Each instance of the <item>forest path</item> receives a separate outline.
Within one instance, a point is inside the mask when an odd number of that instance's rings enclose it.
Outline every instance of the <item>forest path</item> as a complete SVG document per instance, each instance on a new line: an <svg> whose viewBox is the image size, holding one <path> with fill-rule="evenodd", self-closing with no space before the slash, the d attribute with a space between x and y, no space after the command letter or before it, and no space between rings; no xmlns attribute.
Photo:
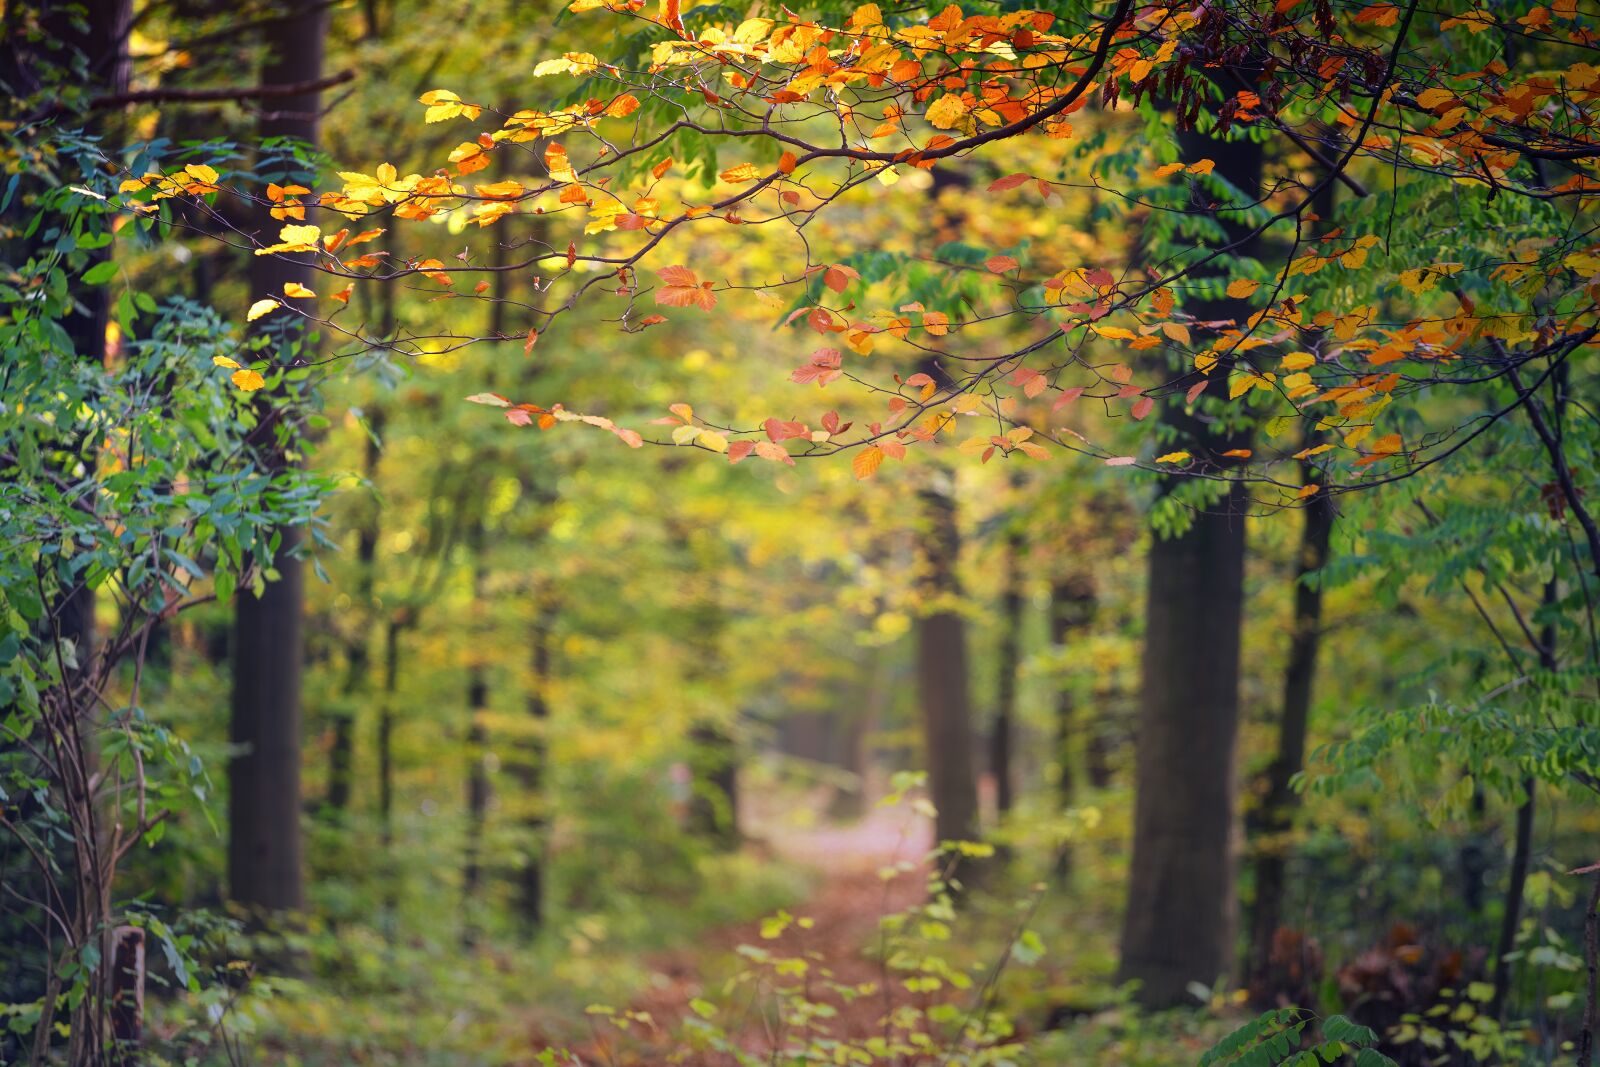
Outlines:
<svg viewBox="0 0 1600 1067"><path fill-rule="evenodd" d="M624 1067L667 1063L695 997L727 1005L722 986L742 962L734 955L739 945L754 945L781 957L807 956L813 978L827 971L831 981L849 985L881 981L881 966L867 955L879 936L879 918L916 904L924 898L925 879L914 869L885 882L878 871L902 861L918 864L931 849L934 838L930 821L900 806L870 808L858 821L801 826L777 813L756 813L750 824L751 848L764 849L786 862L811 871L816 880L812 894L789 910L795 917L813 920L809 930L792 923L778 938L762 939L759 919L712 930L691 944L660 955L650 962L657 981L629 1007L650 1014L656 1027L619 1036L613 1029L578 1052L584 1063ZM840 1013L829 1025L834 1038L865 1037L881 1031L883 1002L876 995L844 1003L830 997ZM763 1052L772 1048L771 1020L753 1005L741 1014L732 1009L715 1017L746 1050ZM731 1062L713 1054L692 1054L681 1062L709 1065ZM743 992L733 1002L750 998Z"/></svg>

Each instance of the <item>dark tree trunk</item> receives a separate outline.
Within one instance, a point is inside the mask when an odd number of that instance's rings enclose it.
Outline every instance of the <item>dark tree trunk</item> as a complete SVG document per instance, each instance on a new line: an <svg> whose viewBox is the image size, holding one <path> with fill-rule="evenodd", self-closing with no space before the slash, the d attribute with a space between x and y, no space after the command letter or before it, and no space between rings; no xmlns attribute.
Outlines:
<svg viewBox="0 0 1600 1067"><path fill-rule="evenodd" d="M469 947L477 943L481 930L478 915L483 877L483 840L489 802L490 785L488 776L486 719L489 690L486 662L480 648L470 649L467 676L467 722L466 745L468 759L466 801L466 825L463 876L463 943ZM483 527L480 519L468 537L473 563L473 595L476 615L482 611L487 570L484 561Z"/></svg>
<svg viewBox="0 0 1600 1067"><path fill-rule="evenodd" d="M1093 581L1084 575L1057 580L1051 587L1050 624L1051 641L1058 654L1087 630L1093 620L1097 599ZM1056 714L1056 753L1058 798L1062 807L1071 807L1077 800L1077 776L1074 766L1080 730L1075 699L1070 679L1062 678L1057 681Z"/></svg>
<svg viewBox="0 0 1600 1067"><path fill-rule="evenodd" d="M301 704L303 572L293 552L299 540L297 531L283 529L277 558L271 562L280 578L267 584L259 598L245 593L236 598L231 741L240 748L230 765L229 887L232 899L261 912L297 911L304 907L303 856L300 821ZM306 0L264 27L263 85L295 84L321 77L327 5ZM315 147L318 139L319 93L276 98L262 116L258 131L261 138L293 138ZM313 284L311 267L277 255L251 258L249 277L251 298L283 294L285 283ZM276 359L290 362L309 339L303 331L278 325ZM278 224L263 211L259 222L262 238L274 238ZM278 465L290 462L279 450L273 449Z"/></svg>
<svg viewBox="0 0 1600 1067"><path fill-rule="evenodd" d="M690 733L693 791L689 806L689 820L692 831L721 849L730 850L737 847L741 839L738 823L739 805L737 746L726 730L712 723L702 723L693 727Z"/></svg>
<svg viewBox="0 0 1600 1067"><path fill-rule="evenodd" d="M1523 778L1524 799L1517 810L1513 851L1501 924L1492 966L1492 994L1487 1014L1497 1021L1503 1019L1512 979L1513 964L1509 957L1515 947L1531 860L1535 811L1535 778L1531 775ZM1538 657L1540 669L1551 673L1558 668L1556 649L1557 634L1553 623L1542 627L1539 640ZM1560 592L1553 578L1545 584L1543 593L1545 610L1552 610ZM1562 398L1558 397L1554 410L1560 419Z"/></svg>
<svg viewBox="0 0 1600 1067"><path fill-rule="evenodd" d="M1290 830L1299 800L1290 783L1303 766L1320 639L1323 595L1320 581L1311 580L1327 562L1335 516L1332 498L1320 492L1303 508L1303 524L1294 582L1295 598L1277 751L1266 773L1266 791L1258 816L1254 869L1255 892L1250 945L1250 975L1253 990L1267 972L1274 937L1281 923ZM1302 467L1303 481L1310 481L1310 467ZM1263 1009L1277 1004L1260 1002Z"/></svg>
<svg viewBox="0 0 1600 1067"><path fill-rule="evenodd" d="M527 764L523 776L524 800L531 806L527 821L528 847L521 878L520 893L522 917L530 932L537 932L544 924L546 912L546 875L549 810L548 755L549 687L551 679L551 646L553 611L542 605L537 611L531 635L532 687L528 697L527 706L534 732L526 753Z"/></svg>
<svg viewBox="0 0 1600 1067"><path fill-rule="evenodd" d="M920 492L926 526L923 539L924 571L921 585L926 605L915 626L917 691L922 713L931 798L936 810L936 834L939 841L976 840L978 807L973 764L973 734L965 621L952 601L959 595L957 568L960 544L956 500L947 473L938 473L945 484L931 485Z"/></svg>
<svg viewBox="0 0 1600 1067"><path fill-rule="evenodd" d="M1197 510L1189 527L1177 536L1156 538L1150 551L1137 749L1133 855L1122 932L1119 980L1139 982L1138 1000L1150 1007L1184 1003L1191 981L1209 985L1233 973L1236 914L1234 789L1247 494L1237 482L1224 496ZM1175 394L1164 403L1162 419L1179 446L1208 461L1228 465L1221 453L1248 445L1248 431L1228 430L1216 415L1183 405ZM1184 159L1211 158L1247 203L1254 201L1261 182L1261 146L1186 134L1181 136ZM1244 319L1252 310L1246 302L1224 300L1192 302L1185 308L1201 320ZM1192 210L1216 217L1230 241L1240 241L1248 228L1237 214L1203 202L1210 194L1198 190ZM1216 381L1226 381L1227 363L1211 371ZM1253 242L1243 242L1234 252L1251 255ZM1177 487L1169 478L1162 491Z"/></svg>
<svg viewBox="0 0 1600 1067"><path fill-rule="evenodd" d="M1025 546L1020 532L1010 531L1005 538L1005 572L1001 606L1001 631L998 651L996 713L989 741L989 769L996 786L996 809L1001 823L1014 806L1012 754L1014 738L1017 688L1023 618L1022 555Z"/></svg>
<svg viewBox="0 0 1600 1067"><path fill-rule="evenodd" d="M394 770L393 741L399 666L399 641L402 625L392 618L385 628L383 678L376 743L378 779L378 815L381 847L385 865L383 908L383 923L386 936L392 939L396 923L399 873L394 854L393 810L394 806Z"/></svg>
<svg viewBox="0 0 1600 1067"><path fill-rule="evenodd" d="M343 700L333 721L333 737L330 749L327 806L337 821L342 820L350 805L353 788L354 743L357 703L369 692L371 661L369 645L373 603L374 571L380 528L380 508L376 498L363 502L363 515L357 527L355 601L353 621L346 648L346 675L342 694ZM378 440L384 426L382 409L373 409L364 450L364 476L370 483L376 476L380 452Z"/></svg>

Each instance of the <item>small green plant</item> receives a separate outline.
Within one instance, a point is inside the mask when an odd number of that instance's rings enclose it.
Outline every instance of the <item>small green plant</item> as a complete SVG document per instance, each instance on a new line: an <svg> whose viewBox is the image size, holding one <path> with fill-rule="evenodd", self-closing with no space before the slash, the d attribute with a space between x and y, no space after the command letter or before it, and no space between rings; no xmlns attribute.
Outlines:
<svg viewBox="0 0 1600 1067"><path fill-rule="evenodd" d="M1340 1015L1329 1016L1321 1021L1321 1042L1309 1043L1308 1032L1317 1016L1304 1009L1291 1007L1268 1011L1238 1027L1210 1048L1199 1060L1199 1067L1315 1067L1340 1061L1342 1057L1353 1056L1356 1067L1394 1067L1394 1061L1377 1050L1378 1035L1372 1030Z"/></svg>

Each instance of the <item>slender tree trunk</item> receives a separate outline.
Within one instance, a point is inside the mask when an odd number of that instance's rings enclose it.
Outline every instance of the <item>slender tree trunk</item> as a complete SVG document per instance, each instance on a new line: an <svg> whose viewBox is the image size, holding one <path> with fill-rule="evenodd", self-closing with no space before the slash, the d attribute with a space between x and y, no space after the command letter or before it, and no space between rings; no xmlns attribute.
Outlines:
<svg viewBox="0 0 1600 1067"><path fill-rule="evenodd" d="M393 741L399 666L399 641L402 625L392 618L385 628L383 678L376 743L378 771L378 813L381 847L385 868L382 920L386 937L392 941L395 930L398 907L398 866L395 862L393 822L394 794L394 772Z"/></svg>
<svg viewBox="0 0 1600 1067"><path fill-rule="evenodd" d="M284 528L274 566L280 576L255 597L245 593L236 598L231 740L239 749L230 764L229 847L229 887L233 899L262 913L297 911L304 907L303 856L300 821L301 704L303 571L293 553L300 539L296 531ZM295 84L321 77L328 7L314 0L303 0L263 29L267 54L260 77L263 85ZM276 98L258 126L260 138L293 138L315 147L318 141L319 93ZM251 258L249 277L252 298L282 294L286 283L312 284L311 267L277 255ZM276 359L293 361L308 340L304 331L278 324ZM275 236L277 224L263 211L260 221L261 237ZM274 461L284 465L290 461L279 452Z"/></svg>
<svg viewBox="0 0 1600 1067"><path fill-rule="evenodd" d="M1532 853L1536 797L1536 779L1530 775L1523 778L1524 799L1517 809L1513 851L1502 918L1491 975L1493 991L1488 1008L1489 1016L1498 1021L1503 1019L1512 979L1513 965L1509 957L1515 948ZM1558 635L1552 622L1541 629L1538 656L1541 671L1552 672L1558 668L1556 644ZM1559 593L1556 581L1552 579L1545 584L1543 595L1545 609L1552 610ZM1558 397L1557 416L1559 421L1561 399Z"/></svg>
<svg viewBox="0 0 1600 1067"><path fill-rule="evenodd" d="M1092 581L1085 575L1056 580L1052 585L1050 595L1050 639L1059 657L1075 638L1087 630L1093 619L1097 597ZM1056 679L1056 735L1055 740L1058 802L1062 809L1070 808L1077 803L1077 776L1074 765L1080 729L1071 678L1062 676ZM1057 874L1065 878L1072 870L1072 854L1070 848L1062 846L1057 861Z"/></svg>
<svg viewBox="0 0 1600 1067"><path fill-rule="evenodd" d="M935 829L938 841L973 840L977 838L977 798L973 764L973 734L965 621L953 602L959 594L957 568L960 544L956 501L949 474L937 471L938 481L920 492L927 529L923 537L924 571L921 584L926 607L915 624L917 691L922 713L931 798L937 812Z"/></svg>
<svg viewBox="0 0 1600 1067"><path fill-rule="evenodd" d="M1051 587L1050 620L1051 641L1058 655L1092 624L1097 599L1092 580L1084 575L1057 580ZM1071 807L1077 800L1075 761L1075 749L1080 731L1077 719L1077 707L1070 679L1062 678L1057 680L1056 717L1056 738L1057 788L1060 805Z"/></svg>
<svg viewBox="0 0 1600 1067"><path fill-rule="evenodd" d="M550 716L549 689L551 678L551 642L554 611L542 604L537 610L531 636L532 687L528 696L527 707L534 731L526 756L528 763L524 773L523 787L531 809L527 818L528 850L522 873L520 889L522 918L530 932L538 932L545 922L547 843L549 817L548 780L548 724Z"/></svg>
<svg viewBox="0 0 1600 1067"><path fill-rule="evenodd" d="M1254 867L1255 894L1250 947L1250 976L1253 982L1266 974L1274 938L1281 921L1290 830L1298 800L1290 782L1303 766L1321 632L1323 594L1320 581L1311 580L1327 563L1335 517L1332 498L1320 492L1303 508L1303 524L1294 582L1295 596L1277 751L1266 773L1267 788L1259 814ZM1310 467L1302 467L1302 480L1310 481Z"/></svg>
<svg viewBox="0 0 1600 1067"><path fill-rule="evenodd" d="M1005 540L1005 572L1001 606L1001 633L998 651L997 706L989 746L989 768L996 785L996 810L1002 824L1014 805L1012 754L1013 747L1023 608L1021 561L1024 545L1020 532L1009 531Z"/></svg>
<svg viewBox="0 0 1600 1067"><path fill-rule="evenodd" d="M1583 921L1586 975L1583 1012L1575 1067L1593 1067L1597 1035L1600 1030L1600 869L1596 869L1591 880L1591 890L1586 900Z"/></svg>
<svg viewBox="0 0 1600 1067"><path fill-rule="evenodd" d="M1183 534L1155 539L1150 550L1137 755L1133 853L1121 941L1120 980L1139 981L1138 1000L1151 1007L1184 1003L1191 982L1209 985L1233 972L1235 924L1235 766L1247 498L1243 485L1236 482L1226 494L1198 511ZM1225 451L1248 446L1249 432L1225 429L1214 415L1180 404L1175 395L1165 402L1161 418L1181 447L1226 467ZM1262 151L1253 141L1225 142L1194 134L1180 135L1184 159L1210 158L1247 203L1254 200L1261 183ZM1224 300L1192 302L1185 308L1202 321L1243 320L1252 310L1246 302ZM1240 241L1247 228L1237 214L1197 201L1192 210L1214 216L1230 241ZM1228 366L1213 369L1217 381L1226 381ZM1248 256L1254 249L1245 241L1234 252Z"/></svg>
<svg viewBox="0 0 1600 1067"><path fill-rule="evenodd" d="M371 661L369 647L376 553L380 530L380 509L377 499L364 502L364 514L357 527L355 601L353 632L349 638L346 651L346 676L342 691L343 703L334 719L332 744L330 748L327 805L337 820L342 820L349 808L353 787L354 742L357 702L369 692ZM378 437L384 426L382 409L373 409L365 442L363 472L369 483L376 477L379 455Z"/></svg>
<svg viewBox="0 0 1600 1067"><path fill-rule="evenodd" d="M463 943L470 947L477 943L481 930L478 915L483 877L483 839L489 801L486 719L489 689L486 664L480 649L469 649L467 697L468 721L466 739L468 766L466 798L466 836L463 875ZM469 537L469 547L473 560L473 597L475 614L482 614L487 570L484 562L483 527L480 519Z"/></svg>

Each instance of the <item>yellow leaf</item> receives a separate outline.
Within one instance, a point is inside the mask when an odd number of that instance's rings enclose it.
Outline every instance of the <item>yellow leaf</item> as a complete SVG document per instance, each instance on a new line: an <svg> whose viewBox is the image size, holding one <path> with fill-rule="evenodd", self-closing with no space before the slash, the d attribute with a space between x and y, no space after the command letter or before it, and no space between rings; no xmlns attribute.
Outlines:
<svg viewBox="0 0 1600 1067"><path fill-rule="evenodd" d="M303 299L306 298L314 298L316 294L309 288L297 282L290 281L284 284L283 290L286 297Z"/></svg>
<svg viewBox="0 0 1600 1067"><path fill-rule="evenodd" d="M1320 486L1314 483L1310 483L1301 487L1296 495L1297 499L1305 499L1316 494L1320 490Z"/></svg>
<svg viewBox="0 0 1600 1067"><path fill-rule="evenodd" d="M718 176L722 181L730 183L739 183L753 181L760 177L760 169L753 163L743 163L722 171Z"/></svg>
<svg viewBox="0 0 1600 1067"><path fill-rule="evenodd" d="M871 477L880 467L884 458L884 452L880 447L873 445L857 453L852 462L852 469L855 476L858 480L864 480Z"/></svg>
<svg viewBox="0 0 1600 1067"><path fill-rule="evenodd" d="M1202 175L1209 174L1215 169L1215 162L1210 159L1202 159L1185 167L1188 173L1196 175Z"/></svg>
<svg viewBox="0 0 1600 1067"><path fill-rule="evenodd" d="M228 369L238 369L241 365L231 358L224 356L214 356L212 361L214 365Z"/></svg>
<svg viewBox="0 0 1600 1067"><path fill-rule="evenodd" d="M1300 460L1312 457L1331 450L1335 446L1325 443L1301 451L1296 453L1292 458Z"/></svg>
<svg viewBox="0 0 1600 1067"><path fill-rule="evenodd" d="M929 124L941 129L952 129L962 124L970 109L960 96L955 94L945 94L927 110L925 117Z"/></svg>
<svg viewBox="0 0 1600 1067"><path fill-rule="evenodd" d="M1180 450L1165 454L1156 458L1154 462L1161 463L1183 463L1187 462L1192 458L1189 452Z"/></svg>
<svg viewBox="0 0 1600 1067"><path fill-rule="evenodd" d="M282 305L279 301L273 298L264 298L253 303L247 311L247 322L252 322L272 312Z"/></svg>
<svg viewBox="0 0 1600 1067"><path fill-rule="evenodd" d="M257 372L251 369L242 369L234 372L230 379L241 391L250 392L257 390L263 387L265 383L263 377Z"/></svg>
<svg viewBox="0 0 1600 1067"><path fill-rule="evenodd" d="M1092 329L1099 335L1106 338L1116 340L1126 340L1131 341L1136 339L1136 335L1130 330L1120 327L1094 325Z"/></svg>
<svg viewBox="0 0 1600 1067"><path fill-rule="evenodd" d="M1454 99L1454 94L1446 88L1434 87L1425 90L1417 95L1416 101L1419 106L1430 111L1435 109L1439 106Z"/></svg>
<svg viewBox="0 0 1600 1067"><path fill-rule="evenodd" d="M729 444L725 437L719 433L709 430L702 430L698 438L698 444L718 453L726 453L729 448Z"/></svg>
<svg viewBox="0 0 1600 1067"><path fill-rule="evenodd" d="M1241 299L1247 298L1254 294L1261 285L1258 281L1247 279L1236 279L1227 286L1226 293L1230 298Z"/></svg>
<svg viewBox="0 0 1600 1067"><path fill-rule="evenodd" d="M1280 368L1286 371L1300 371L1316 365L1316 358L1311 352L1293 352L1284 356Z"/></svg>

